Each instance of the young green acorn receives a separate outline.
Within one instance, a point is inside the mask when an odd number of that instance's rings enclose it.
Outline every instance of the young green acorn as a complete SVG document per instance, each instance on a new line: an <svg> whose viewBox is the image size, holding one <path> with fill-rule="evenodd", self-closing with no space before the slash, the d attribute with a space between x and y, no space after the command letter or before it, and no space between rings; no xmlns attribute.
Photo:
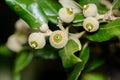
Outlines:
<svg viewBox="0 0 120 80"><path fill-rule="evenodd" d="M58 48L62 48L67 44L68 38L68 34L66 32L59 30L57 30L53 32L50 36L49 40L51 45L55 48L60 49Z"/></svg>
<svg viewBox="0 0 120 80"><path fill-rule="evenodd" d="M40 49L44 47L46 43L45 36L44 34L39 32L34 32L36 33L31 33L28 39L28 42L31 47L35 49Z"/></svg>
<svg viewBox="0 0 120 80"><path fill-rule="evenodd" d="M98 13L97 6L95 4L89 3L91 4L84 5L83 8L83 13L85 17L95 17Z"/></svg>
<svg viewBox="0 0 120 80"><path fill-rule="evenodd" d="M60 9L58 13L58 15L62 22L68 23L72 22L75 16L74 12L73 12L72 8L66 8L64 7Z"/></svg>
<svg viewBox="0 0 120 80"><path fill-rule="evenodd" d="M94 32L98 30L99 28L99 23L97 19L92 17L89 17L85 19L83 23L83 28L88 32Z"/></svg>

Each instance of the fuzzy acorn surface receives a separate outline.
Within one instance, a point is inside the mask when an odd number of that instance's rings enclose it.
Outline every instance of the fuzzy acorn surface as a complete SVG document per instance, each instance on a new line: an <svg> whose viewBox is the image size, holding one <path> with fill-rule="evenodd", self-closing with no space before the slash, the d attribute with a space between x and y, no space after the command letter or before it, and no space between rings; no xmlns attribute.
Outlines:
<svg viewBox="0 0 120 80"><path fill-rule="evenodd" d="M51 45L55 48L62 48L67 44L68 38L68 34L66 32L59 30L55 31L50 35L50 36L49 40Z"/></svg>
<svg viewBox="0 0 120 80"><path fill-rule="evenodd" d="M95 17L98 13L97 6L95 4L89 3L91 4L84 5L83 8L83 13L85 17Z"/></svg>
<svg viewBox="0 0 120 80"><path fill-rule="evenodd" d="M72 22L75 16L75 15L72 10L72 8L67 8L63 7L65 8L61 8L58 13L58 15L62 22L68 23Z"/></svg>
<svg viewBox="0 0 120 80"><path fill-rule="evenodd" d="M83 28L88 32L94 32L98 30L99 28L99 23L97 19L92 17L89 17L85 19L83 23Z"/></svg>
<svg viewBox="0 0 120 80"><path fill-rule="evenodd" d="M44 47L46 43L44 34L40 33L41 32L37 32L35 33L31 33L28 39L28 42L31 47L35 49L40 49Z"/></svg>

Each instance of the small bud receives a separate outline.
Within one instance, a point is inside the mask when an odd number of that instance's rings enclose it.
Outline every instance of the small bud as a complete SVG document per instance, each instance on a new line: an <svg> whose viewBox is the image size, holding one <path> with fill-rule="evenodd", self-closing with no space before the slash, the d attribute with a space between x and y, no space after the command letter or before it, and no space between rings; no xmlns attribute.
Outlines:
<svg viewBox="0 0 120 80"><path fill-rule="evenodd" d="M84 5L83 8L83 13L85 17L93 17L97 15L98 13L97 6L96 5L91 3L91 4Z"/></svg>
<svg viewBox="0 0 120 80"><path fill-rule="evenodd" d="M68 34L67 33L63 31L57 30L58 31L54 31L50 36L49 40L51 45L55 48L62 48L67 44L68 38Z"/></svg>
<svg viewBox="0 0 120 80"><path fill-rule="evenodd" d="M36 33L38 32L35 33L31 33L28 39L28 42L31 47L35 49L40 49L44 47L46 43L44 34L42 33L38 33L40 32Z"/></svg>
<svg viewBox="0 0 120 80"><path fill-rule="evenodd" d="M47 32L49 29L48 24L44 23L40 26L40 31L43 32Z"/></svg>
<svg viewBox="0 0 120 80"><path fill-rule="evenodd" d="M89 32L93 32L97 31L99 27L99 23L97 19L92 17L89 17L85 19L83 23L83 26L85 30Z"/></svg>
<svg viewBox="0 0 120 80"><path fill-rule="evenodd" d="M75 16L75 15L72 10L72 8L61 8L58 13L58 15L61 20L62 21L66 23L68 23L72 22Z"/></svg>

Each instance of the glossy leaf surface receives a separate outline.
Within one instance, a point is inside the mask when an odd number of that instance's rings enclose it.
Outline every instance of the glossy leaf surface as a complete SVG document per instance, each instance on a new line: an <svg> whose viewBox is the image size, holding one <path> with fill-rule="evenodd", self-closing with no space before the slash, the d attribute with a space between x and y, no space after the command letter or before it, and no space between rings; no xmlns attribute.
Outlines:
<svg viewBox="0 0 120 80"><path fill-rule="evenodd" d="M81 52L79 57L83 60L82 61L81 63L77 63L73 70L71 74L69 75L68 80L78 80L78 78L80 75L85 66L85 65L87 62L89 58L89 49L86 44L85 46L84 44L84 46Z"/></svg>
<svg viewBox="0 0 120 80"><path fill-rule="evenodd" d="M47 23L48 21L46 16L41 8L35 0L6 0L6 2L12 10L13 10L23 19L30 25L30 27L35 29L40 27L42 23Z"/></svg>

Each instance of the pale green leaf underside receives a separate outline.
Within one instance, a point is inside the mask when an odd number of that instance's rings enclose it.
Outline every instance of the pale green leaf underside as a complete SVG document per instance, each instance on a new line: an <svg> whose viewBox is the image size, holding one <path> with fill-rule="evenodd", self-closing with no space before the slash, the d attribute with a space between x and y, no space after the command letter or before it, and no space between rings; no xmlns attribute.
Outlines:
<svg viewBox="0 0 120 80"><path fill-rule="evenodd" d="M59 54L62 60L62 61L64 68L68 68L73 66L75 64L82 61L81 60L81 59L73 54L79 50L79 46L78 45L75 41L71 40L69 40L67 44L64 48L59 51Z"/></svg>
<svg viewBox="0 0 120 80"><path fill-rule="evenodd" d="M72 72L69 76L67 80L78 80L79 77L81 73L85 66L85 65L87 62L89 58L89 49L87 45L85 44L83 47L82 51L80 53L79 58L83 60L82 61L81 63L77 63Z"/></svg>

